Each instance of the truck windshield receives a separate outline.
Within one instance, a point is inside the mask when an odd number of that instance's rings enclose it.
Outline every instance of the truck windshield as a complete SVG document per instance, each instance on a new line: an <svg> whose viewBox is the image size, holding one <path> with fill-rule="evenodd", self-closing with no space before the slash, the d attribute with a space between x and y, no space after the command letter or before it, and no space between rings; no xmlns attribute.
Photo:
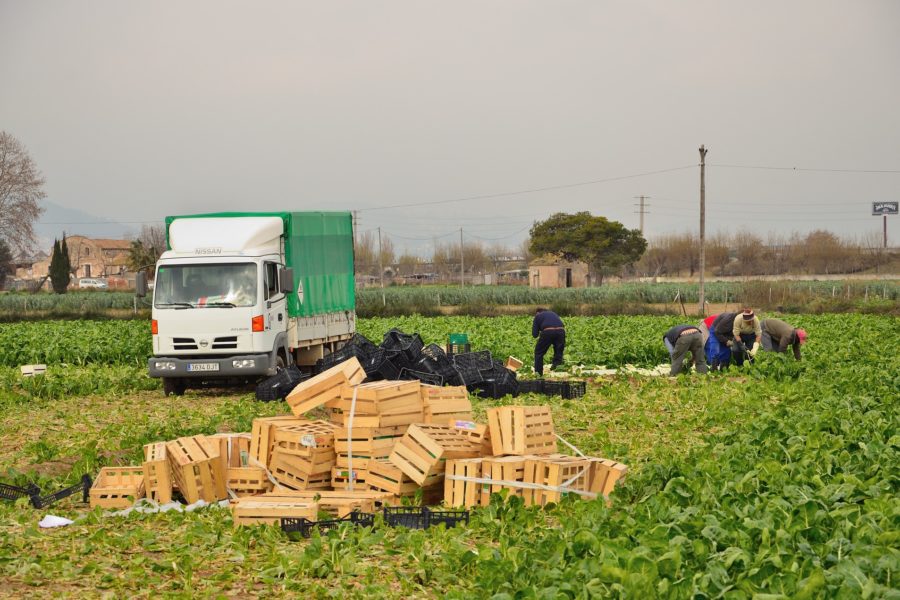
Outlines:
<svg viewBox="0 0 900 600"><path fill-rule="evenodd" d="M247 307L256 305L258 294L258 266L254 263L242 263L240 264L214 264L173 266L169 265L159 267L155 285L154 304L157 308Z"/></svg>

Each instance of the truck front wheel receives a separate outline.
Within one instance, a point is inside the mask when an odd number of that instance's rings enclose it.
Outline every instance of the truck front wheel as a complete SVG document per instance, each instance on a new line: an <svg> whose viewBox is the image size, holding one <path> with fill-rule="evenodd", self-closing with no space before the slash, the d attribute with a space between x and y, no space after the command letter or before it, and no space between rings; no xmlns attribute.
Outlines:
<svg viewBox="0 0 900 600"><path fill-rule="evenodd" d="M163 378L163 388L165 396L173 395L177 396L181 396L185 393L186 385L181 379L171 378Z"/></svg>

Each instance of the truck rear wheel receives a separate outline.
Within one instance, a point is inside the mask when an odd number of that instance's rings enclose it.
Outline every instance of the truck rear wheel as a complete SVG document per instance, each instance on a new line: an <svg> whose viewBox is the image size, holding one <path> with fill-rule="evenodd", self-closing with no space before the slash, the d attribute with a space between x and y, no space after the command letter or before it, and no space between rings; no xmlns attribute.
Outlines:
<svg viewBox="0 0 900 600"><path fill-rule="evenodd" d="M186 385L181 379L173 378L163 378L163 390L166 397L173 394L176 396L181 396L185 393Z"/></svg>

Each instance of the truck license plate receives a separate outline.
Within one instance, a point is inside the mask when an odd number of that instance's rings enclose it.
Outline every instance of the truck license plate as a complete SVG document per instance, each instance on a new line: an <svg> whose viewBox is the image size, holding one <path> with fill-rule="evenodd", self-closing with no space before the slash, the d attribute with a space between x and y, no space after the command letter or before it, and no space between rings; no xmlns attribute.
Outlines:
<svg viewBox="0 0 900 600"><path fill-rule="evenodd" d="M209 371L219 371L219 363L189 363L187 366L187 370L190 372Z"/></svg>

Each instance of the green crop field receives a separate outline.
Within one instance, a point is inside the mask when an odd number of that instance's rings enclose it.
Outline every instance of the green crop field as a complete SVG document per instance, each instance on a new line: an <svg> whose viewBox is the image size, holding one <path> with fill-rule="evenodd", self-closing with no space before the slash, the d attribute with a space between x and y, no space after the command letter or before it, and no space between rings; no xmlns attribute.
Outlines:
<svg viewBox="0 0 900 600"><path fill-rule="evenodd" d="M589 380L587 396L576 401L536 396L475 401L476 417L497 403L551 404L558 433L586 453L625 462L630 470L626 482L611 495L612 504L568 499L547 509L525 508L514 498L474 511L469 526L452 529L343 529L305 541L290 541L276 527L233 527L229 510L215 507L182 514L109 516L69 500L43 511L0 500L0 597L94 596L129 597L245 596L519 598L898 598L900 563L899 435L900 323L896 317L851 314L785 317L810 332L802 363L786 355L762 353L754 366L706 376L652 377L621 375ZM189 434L248 430L254 417L287 412L282 403L257 403L246 390L190 391L183 397L164 397L158 384L145 376L143 364L150 347L146 321L50 321L0 324L0 482L22 484L32 480L46 490L57 489L102 466L138 463L143 444ZM660 335L677 317L569 317L566 365L653 366L667 359ZM531 360L530 318L416 317L361 319L358 329L376 342L391 327L420 332L426 342L441 343L450 332L467 332L475 348ZM74 526L41 531L36 524L47 513L76 519ZM47 376L22 379L17 366L46 361Z"/></svg>

